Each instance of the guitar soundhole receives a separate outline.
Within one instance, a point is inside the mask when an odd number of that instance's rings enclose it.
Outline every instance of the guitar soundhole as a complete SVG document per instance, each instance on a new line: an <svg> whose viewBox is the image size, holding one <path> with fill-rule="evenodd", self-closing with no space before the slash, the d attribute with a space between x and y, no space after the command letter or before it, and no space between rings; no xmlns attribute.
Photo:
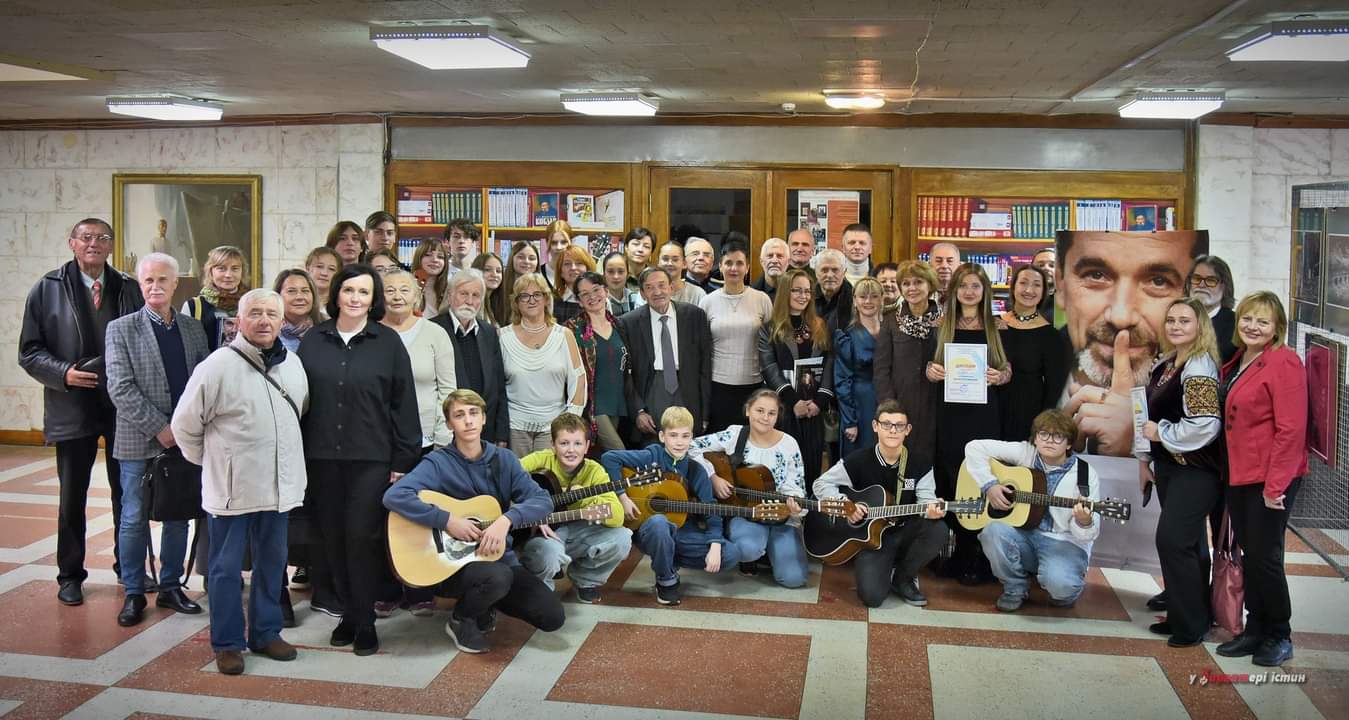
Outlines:
<svg viewBox="0 0 1349 720"><path fill-rule="evenodd" d="M999 519L1004 518L1011 514L1012 510L1015 506L1006 510L1001 510L995 507L991 503L987 503L986 506L989 517L995 519ZM1014 493L1016 489L1011 486L1004 486L1010 488Z"/></svg>

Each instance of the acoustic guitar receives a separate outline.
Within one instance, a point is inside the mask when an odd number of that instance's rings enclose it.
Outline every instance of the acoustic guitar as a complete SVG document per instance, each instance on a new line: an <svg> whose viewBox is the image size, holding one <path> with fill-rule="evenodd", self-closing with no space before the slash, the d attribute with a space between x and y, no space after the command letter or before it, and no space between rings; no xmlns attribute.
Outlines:
<svg viewBox="0 0 1349 720"><path fill-rule="evenodd" d="M389 512L387 524L390 559L396 576L407 586L426 587L436 585L450 577L471 562L488 562L501 559L506 549L490 553L479 552L477 541L462 541L453 537L443 528L430 528L413 522L394 512ZM419 499L448 512L454 517L470 519L481 529L485 529L504 512L495 497L482 495L466 500L459 500L431 490L422 490L418 492ZM512 527L531 527L542 524L558 524L576 521L598 524L611 517L613 510L607 503L574 510L554 512L539 521Z"/></svg>
<svg viewBox="0 0 1349 720"><path fill-rule="evenodd" d="M768 467L756 464L744 464L733 469L729 455L723 451L708 451L701 456L712 465L716 475L731 482L734 488L734 495L726 500L728 504L753 507L764 501L785 503L789 496L776 491L776 481ZM855 505L847 499L835 498L820 500L791 496L798 505L807 510L837 517L846 517L852 513Z"/></svg>
<svg viewBox="0 0 1349 720"><path fill-rule="evenodd" d="M1012 489L1012 509L999 511L986 501L980 512L958 517L960 524L967 529L977 531L994 521L1020 528L1034 528L1040 524L1048 507L1070 508L1079 503L1085 504L1089 511L1121 523L1127 522L1131 515L1131 505L1126 501L1112 498L1095 501L1077 497L1067 497L1049 494L1045 474L1034 468L1008 466L996 460L989 460L990 470L999 484ZM968 471L968 460L961 465L957 481L956 494L966 496L983 496L983 492L974 476ZM1073 477L1064 477L1063 482L1075 481Z"/></svg>
<svg viewBox="0 0 1349 720"><path fill-rule="evenodd" d="M623 468L623 477L618 480L565 491L560 480L551 470L542 469L531 474L531 478L550 494L555 508L568 506L581 500L610 492L621 492L631 487L644 485L660 481L663 473L658 466L653 465L645 468Z"/></svg>
<svg viewBox="0 0 1349 720"><path fill-rule="evenodd" d="M828 565L842 565L863 549L876 549L880 547L884 533L896 525L898 519L925 514L930 502L895 505L892 496L881 486L875 485L860 490L847 487L839 487L839 491L853 504L867 505L867 516L859 523L852 523L845 518L813 513L806 515L804 522L804 542L807 553ZM958 515L981 512L983 503L983 498L950 501L940 500L934 501L946 511Z"/></svg>
<svg viewBox="0 0 1349 720"><path fill-rule="evenodd" d="M690 502L685 487L677 475L666 471L663 479L656 483L629 488L626 494L639 509L639 517L625 517L625 525L635 532L641 524L655 514L662 514L676 527L682 527L689 514L700 515L715 515L725 517L743 517L762 522L785 522L790 514L785 504L774 502L764 502L751 508L717 503Z"/></svg>

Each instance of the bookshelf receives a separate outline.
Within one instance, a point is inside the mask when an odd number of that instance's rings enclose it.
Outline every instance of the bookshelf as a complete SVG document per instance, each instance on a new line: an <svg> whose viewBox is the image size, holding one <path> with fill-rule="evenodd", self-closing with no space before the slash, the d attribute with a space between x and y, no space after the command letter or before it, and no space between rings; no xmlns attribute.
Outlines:
<svg viewBox="0 0 1349 720"><path fill-rule="evenodd" d="M1054 245L1056 230L1151 230L1188 229L1192 222L1186 202L1187 182L1184 173L1150 172L1005 171L909 168L900 183L909 189L908 201L899 203L908 242L906 256L926 260L935 244L949 241L961 247L962 261L982 263L992 282L996 300L1006 300L1011 267L1030 262L1036 251Z"/></svg>

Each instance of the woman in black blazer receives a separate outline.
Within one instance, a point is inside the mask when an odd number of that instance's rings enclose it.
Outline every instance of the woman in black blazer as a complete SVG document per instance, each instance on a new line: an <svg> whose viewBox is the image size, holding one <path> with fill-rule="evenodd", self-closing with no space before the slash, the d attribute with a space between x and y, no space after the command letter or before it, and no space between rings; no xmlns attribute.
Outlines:
<svg viewBox="0 0 1349 720"><path fill-rule="evenodd" d="M396 597L399 591L388 568L382 495L392 480L413 468L420 460L422 434L409 356L397 332L379 323L384 313L384 294L380 277L369 265L355 264L343 268L333 280L328 306L330 319L309 331L298 348L310 385L309 411L303 421L307 472L315 501L316 529L344 604L343 618L329 639L332 646L354 645L355 655L370 655L379 649L374 624L376 603L385 589Z"/></svg>
<svg viewBox="0 0 1349 720"><path fill-rule="evenodd" d="M771 318L759 331L757 344L762 376L767 387L776 391L785 410L779 417L778 428L796 439L801 450L807 487L820 475L823 452L825 448L824 415L836 403L833 388L833 355L830 336L825 321L815 314L815 279L804 270L792 269L783 274L779 281ZM822 363L798 373L796 361L821 357Z"/></svg>

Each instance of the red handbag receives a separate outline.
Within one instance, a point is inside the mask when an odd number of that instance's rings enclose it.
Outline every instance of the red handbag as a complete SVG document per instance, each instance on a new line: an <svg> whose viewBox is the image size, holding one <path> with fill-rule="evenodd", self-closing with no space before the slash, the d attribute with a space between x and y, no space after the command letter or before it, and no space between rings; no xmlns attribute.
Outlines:
<svg viewBox="0 0 1349 720"><path fill-rule="evenodd" d="M1244 579L1242 565L1242 552L1235 540L1229 513L1225 510L1220 531L1220 545L1215 549L1212 568L1211 600L1214 622L1234 636L1239 635L1244 627L1243 605L1244 601Z"/></svg>

